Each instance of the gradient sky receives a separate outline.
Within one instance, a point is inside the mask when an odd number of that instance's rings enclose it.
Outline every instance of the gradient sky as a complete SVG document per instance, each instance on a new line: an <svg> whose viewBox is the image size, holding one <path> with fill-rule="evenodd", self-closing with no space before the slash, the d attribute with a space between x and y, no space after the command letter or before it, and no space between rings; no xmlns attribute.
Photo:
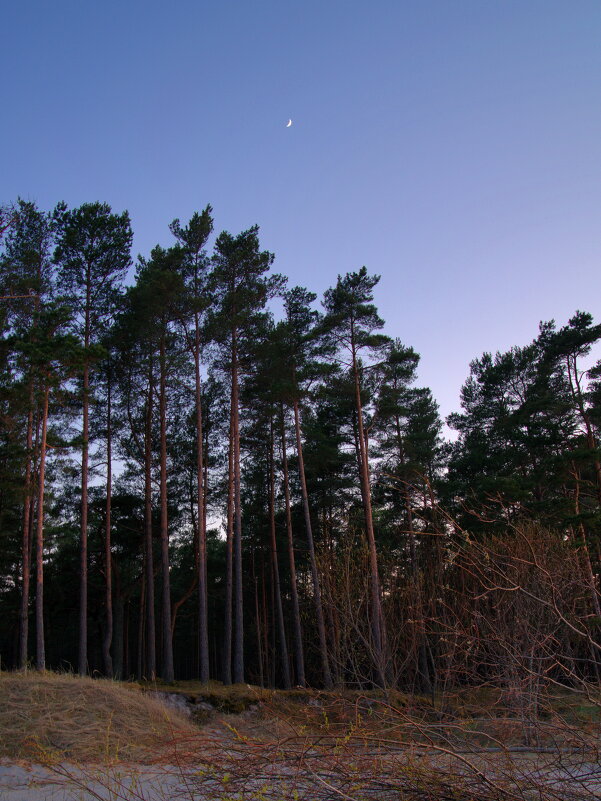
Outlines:
<svg viewBox="0 0 601 801"><path fill-rule="evenodd" d="M131 214L136 252L147 254L154 243L170 244L168 224L175 216L185 220L211 202L217 230L239 231L258 223L263 247L276 253L275 269L320 294L342 273L362 267L382 276L375 297L389 333L421 353L419 383L431 387L444 415L459 408L459 391L475 356L531 341L541 320L554 319L563 326L577 308L601 317L601 0L362 0L221 0L120 0L21 0L3 6L0 25L1 124L0 129L0 203L24 197L49 210L61 198L71 206L99 199Z"/></svg>

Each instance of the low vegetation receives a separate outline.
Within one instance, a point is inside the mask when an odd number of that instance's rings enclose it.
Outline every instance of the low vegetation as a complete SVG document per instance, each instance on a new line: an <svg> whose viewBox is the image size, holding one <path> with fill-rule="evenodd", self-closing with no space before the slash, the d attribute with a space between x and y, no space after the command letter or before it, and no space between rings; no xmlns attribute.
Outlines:
<svg viewBox="0 0 601 801"><path fill-rule="evenodd" d="M151 696L140 691L138 687L117 682L46 672L4 673L0 674L0 757L32 759L38 761L65 759L78 762L101 761L144 761L157 758L177 737L190 736L196 731L189 721Z"/></svg>
<svg viewBox="0 0 601 801"><path fill-rule="evenodd" d="M49 673L0 673L0 756L12 759L28 759L47 765L57 777L80 788L106 786L116 799L147 799L125 787L124 763L152 766L153 783L178 781L186 786L189 799L292 801L343 798L352 801L403 799L410 801L509 801L513 799L548 801L597 797L601 784L598 774L599 698L585 692L542 692L538 699L537 714L524 714L525 703L496 688L485 687L429 698L392 691L359 691L267 690L247 685L224 686L217 683L129 684ZM192 709L202 704L203 717L181 715L156 699L156 691L185 699Z"/></svg>

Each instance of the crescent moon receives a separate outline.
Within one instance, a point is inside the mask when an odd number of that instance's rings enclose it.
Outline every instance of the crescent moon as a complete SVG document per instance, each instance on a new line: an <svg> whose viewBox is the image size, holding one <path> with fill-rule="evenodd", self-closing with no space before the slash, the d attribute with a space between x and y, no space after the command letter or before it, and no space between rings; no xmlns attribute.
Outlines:
<svg viewBox="0 0 601 801"><path fill-rule="evenodd" d="M286 125L287 129L288 128L292 126L292 121L293 120L289 119Z"/></svg>

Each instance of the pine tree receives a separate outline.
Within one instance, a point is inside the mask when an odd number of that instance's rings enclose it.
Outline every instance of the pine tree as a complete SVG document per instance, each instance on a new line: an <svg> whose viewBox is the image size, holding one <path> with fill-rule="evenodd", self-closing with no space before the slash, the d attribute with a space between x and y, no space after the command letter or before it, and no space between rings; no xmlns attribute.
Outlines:
<svg viewBox="0 0 601 801"><path fill-rule="evenodd" d="M127 211L120 215L113 214L108 205L96 202L85 204L73 210L59 209L56 214L59 236L54 258L59 267L58 282L75 313L74 329L82 341L85 355L82 372L82 423L81 522L79 637L78 669L83 676L87 670L88 624L88 494L89 472L89 411L93 388L90 380L97 344L107 319L111 315L114 292L122 280L131 262L130 252L132 241L132 234Z"/></svg>
<svg viewBox="0 0 601 801"><path fill-rule="evenodd" d="M173 325L178 316L179 302L183 292L181 269L182 251L178 246L166 250L156 245L147 261L142 260L139 266L135 290L131 294L139 319L145 317L145 325L150 347L158 350L159 447L160 527L162 587L162 637L163 647L162 676L165 682L174 681L173 647L171 624L172 615L171 606L169 542L168 496L167 474L168 380L174 370L182 366L181 355ZM150 448L150 435L152 408L152 391L149 386L147 414L147 426L146 449ZM151 513L147 510L147 526L150 525ZM150 486L147 486L147 506L149 502ZM148 473L150 458L148 454L146 461ZM147 474L147 485L151 480Z"/></svg>
<svg viewBox="0 0 601 801"><path fill-rule="evenodd" d="M336 286L326 291L324 298L325 315L324 326L330 339L336 346L340 354L345 353L353 384L357 432L360 483L370 561L371 595L371 626L373 641L374 663L378 683L383 687L386 683L386 651L384 625L381 604L381 589L373 519L368 452L361 395L361 375L364 369L360 359L361 352L378 353L388 342L388 337L373 333L384 325L373 303L373 290L379 280L379 276L368 276L366 268L362 267L360 271L339 277Z"/></svg>
<svg viewBox="0 0 601 801"><path fill-rule="evenodd" d="M307 386L322 376L324 368L322 362L324 343L320 340L318 328L319 314L311 307L317 296L301 287L295 287L284 293L286 319L274 331L275 347L275 356L273 368L276 391L282 402L293 407L294 428L304 522L310 563L323 685L329 690L333 685L328 653L327 639L320 579L316 556L309 498L307 488L301 418L301 404L308 394ZM291 576L295 576L294 548L293 548L284 416L282 410L282 453L286 500L287 525ZM294 606L297 670L300 684L304 679L304 657L301 651L300 616L297 599ZM293 581L293 598L297 595Z"/></svg>
<svg viewBox="0 0 601 801"><path fill-rule="evenodd" d="M428 658L428 647L424 635L427 600L424 596L422 576L433 556L429 547L430 536L424 538L424 546L420 545L421 533L427 531L433 534L432 521L428 521L425 499L432 499L435 484L438 478L441 460L441 424L436 403L428 389L413 387L420 356L396 339L391 344L381 367L382 379L377 401L376 420L380 474L375 500L378 506L381 521L390 515L393 541L400 565L408 561L409 583L412 589L413 606L411 613L414 629L414 645L417 656L416 672L424 692L430 693L434 684ZM400 654L404 662L408 654Z"/></svg>
<svg viewBox="0 0 601 801"><path fill-rule="evenodd" d="M46 666L44 624L44 540L46 465L48 445L48 427L51 398L60 392L62 386L82 365L84 354L77 339L66 331L69 323L69 309L52 302L40 308L35 328L35 336L22 345L23 353L32 366L35 384L39 397L41 430L37 458L38 469L37 482L37 514L35 543L36 565L36 603L35 608L36 630L36 667L42 671Z"/></svg>
<svg viewBox="0 0 601 801"><path fill-rule="evenodd" d="M284 688L291 688L291 680L283 602L282 579L278 550L276 512L276 430L279 407L278 398L278 381L277 344L274 339L275 331L271 318L266 315L261 326L256 325L253 349L248 360L249 372L242 388L242 404L246 410L242 433L247 445L247 477L245 483L245 494L254 500L253 504L245 503L244 523L249 518L248 528L257 531L268 529L268 550L269 555L273 605L272 616L276 633L282 684ZM258 542L258 549L262 549L263 542Z"/></svg>
<svg viewBox="0 0 601 801"><path fill-rule="evenodd" d="M241 363L253 337L253 327L268 299L276 291L278 280L265 275L273 261L273 255L267 251L259 251L258 228L255 226L235 236L223 231L217 238L210 281L213 298L210 317L211 328L214 339L224 348L229 369L231 394L230 401L230 457L228 501L228 529L233 549L234 579L233 681L244 682L244 649L242 546L242 505L241 492L239 388ZM230 637L230 632L226 629L226 642Z"/></svg>
<svg viewBox="0 0 601 801"><path fill-rule="evenodd" d="M142 566L138 644L137 675L154 681L157 675L155 609L153 511L153 416L156 379L155 333L148 305L153 300L143 281L139 281L127 290L122 309L113 331L116 348L114 362L119 414L125 419L127 432L120 441L121 457L125 463L125 478L133 483L132 493L140 492L142 511ZM142 481L136 482L134 477L140 477Z"/></svg>
<svg viewBox="0 0 601 801"><path fill-rule="evenodd" d="M194 359L195 391L196 462L198 549L199 630L200 654L199 679L206 683L209 679L208 601L207 596L206 510L205 488L203 479L204 471L201 363L203 343L203 317L210 300L207 284L207 271L209 263L204 250L207 240L213 229L212 209L208 205L201 214L195 213L185 228L181 227L179 220L174 220L170 228L183 250L182 268L187 293L182 317L187 345Z"/></svg>
<svg viewBox="0 0 601 801"><path fill-rule="evenodd" d="M41 305L51 298L51 274L50 253L52 242L52 230L51 215L40 211L33 203L19 200L11 214L11 224L6 233L6 247L0 266L3 286L0 292L4 299L3 306L7 328L11 335L13 358L23 351L15 344L35 340ZM29 604L30 562L35 496L34 490L35 470L33 447L35 422L38 415L35 393L35 380L32 363L17 358L13 373L14 378L11 396L16 389L22 397L14 414L27 417L23 458L24 470L21 563L21 585L19 649L18 664L23 669L27 664ZM11 372L7 363L4 373L7 378ZM10 419L8 409L4 419Z"/></svg>

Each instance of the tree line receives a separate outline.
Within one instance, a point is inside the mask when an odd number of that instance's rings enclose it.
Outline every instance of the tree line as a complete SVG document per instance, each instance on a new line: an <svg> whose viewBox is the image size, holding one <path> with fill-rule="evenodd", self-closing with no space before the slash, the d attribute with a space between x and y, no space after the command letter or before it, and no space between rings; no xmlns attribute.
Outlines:
<svg viewBox="0 0 601 801"><path fill-rule="evenodd" d="M387 334L372 297L379 278L364 267L339 277L317 306L316 294L271 271L275 255L261 248L258 227L215 235L212 207L170 224L172 243L137 259L133 284L124 283L133 264L130 217L98 202L44 211L20 199L2 210L0 266L0 666L65 668L117 677L248 681L266 686L399 686L425 691L470 680L509 680L510 667L564 679L599 676L601 610L599 599L601 479L601 363L591 366L590 354L601 335L590 314L578 311L563 328L545 321L533 343L476 359L461 393L461 412L448 417L457 438L444 442L437 405L429 389L416 386L419 354Z"/></svg>

